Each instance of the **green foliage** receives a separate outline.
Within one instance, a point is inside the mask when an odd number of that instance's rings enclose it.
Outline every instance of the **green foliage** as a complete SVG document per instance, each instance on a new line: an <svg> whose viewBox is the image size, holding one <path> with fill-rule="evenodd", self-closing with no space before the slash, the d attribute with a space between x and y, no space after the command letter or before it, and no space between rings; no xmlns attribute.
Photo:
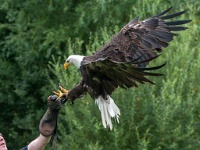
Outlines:
<svg viewBox="0 0 200 150"><path fill-rule="evenodd" d="M161 64L167 60L167 65L158 72L165 73L165 76L157 78L153 77L151 78L156 84L155 86L147 84L139 87L127 90L117 89L112 96L121 111L120 123L118 124L113 120L114 127L113 132L103 128L99 111L93 100L87 95L76 101L74 106L67 102L61 111L59 118L58 131L58 149L85 149L94 150L109 149L113 150L124 149L130 149L147 150L151 149L158 150L164 149L175 150L179 149L184 150L197 149L200 145L199 139L200 133L200 96L199 92L200 88L200 79L198 76L200 73L200 55L199 51L200 29L199 25L200 21L200 2L193 0L179 0L175 1L169 0L164 1L160 0L155 1L151 0L112 0L104 1L100 0L88 1L57 0L45 1L36 0L22 1L0 0L1 4L0 9L0 64L0 95L2 98L0 102L1 107L0 128L7 142L9 149L19 149L32 140L39 134L38 127L39 121L46 108L46 97L51 94L51 89L57 89L60 84L69 90L78 83L80 79L80 75L78 71L75 67L70 67L67 71L62 69L62 65L68 55L75 53L85 54L89 55L110 40L111 36L119 31L121 27L138 15L143 19L159 12L173 5L173 11L188 9L188 12L181 19L187 19L189 18L193 20L188 26L188 30L180 33L160 57L150 64L152 66Z"/></svg>

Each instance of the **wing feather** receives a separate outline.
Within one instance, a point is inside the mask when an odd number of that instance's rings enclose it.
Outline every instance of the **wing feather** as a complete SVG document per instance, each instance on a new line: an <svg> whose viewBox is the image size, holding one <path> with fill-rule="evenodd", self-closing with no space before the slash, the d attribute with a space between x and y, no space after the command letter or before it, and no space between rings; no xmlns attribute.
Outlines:
<svg viewBox="0 0 200 150"><path fill-rule="evenodd" d="M161 19L165 20L166 19L170 19L181 15L187 11L185 10L183 11L172 14L160 17Z"/></svg>
<svg viewBox="0 0 200 150"><path fill-rule="evenodd" d="M140 63L135 61L127 63L117 62L107 59L100 59L102 60L95 61L82 65L83 68L87 68L87 72L88 71L92 74L93 74L101 80L103 88L105 89L106 93L110 95L114 90L115 88L120 87L126 89L132 87L138 87L138 86L137 82L143 84L147 82L153 84L155 84L145 76L159 76L164 75L159 73L150 72L148 71L155 70L156 70L164 66L165 64L159 66L148 68L138 68L136 65ZM153 59L157 58L155 57L156 58L151 58Z"/></svg>
<svg viewBox="0 0 200 150"><path fill-rule="evenodd" d="M99 60L103 58L109 59L113 61L120 62L125 62L125 63L140 57L140 60L137 62L141 62L148 59L153 58L161 52L164 47L165 49L177 34L176 34L171 31L180 31L188 29L182 25L190 22L192 20L180 20L166 21L167 19L171 19L179 16L186 12L186 10L171 14L166 14L171 10L172 6L166 10L158 14L147 19L142 21L138 21L138 17L129 22L126 26L124 26L118 34L114 36L112 40L91 56L86 57L91 61ZM146 67L149 62L145 62L140 64L136 67Z"/></svg>
<svg viewBox="0 0 200 150"><path fill-rule="evenodd" d="M147 82L152 84L154 83L145 76L161 76L162 74L151 72L150 71L156 70L164 66L165 63L159 66L148 68L146 68L150 61L156 58L162 50L163 48L167 47L174 37L179 35L171 31L177 31L186 30L187 28L182 25L190 22L192 20L179 20L165 21L168 19L172 19L181 15L187 11L181 11L176 13L170 14L166 14L171 10L172 6L166 10L158 14L147 19L139 22L137 17L131 21L125 26L120 31L110 42L106 44L99 50L91 56L86 56L83 61L82 66L86 68L93 73L95 72L95 75L102 80L102 85L106 91L110 95L115 88L119 87L124 88L137 87L139 83L143 84ZM104 78L100 77L103 76Z"/></svg>

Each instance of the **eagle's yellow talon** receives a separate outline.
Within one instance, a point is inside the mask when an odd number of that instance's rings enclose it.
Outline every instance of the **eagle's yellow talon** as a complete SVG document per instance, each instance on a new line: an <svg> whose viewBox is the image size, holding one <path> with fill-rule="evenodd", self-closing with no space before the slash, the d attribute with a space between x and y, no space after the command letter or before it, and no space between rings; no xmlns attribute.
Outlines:
<svg viewBox="0 0 200 150"><path fill-rule="evenodd" d="M59 86L60 90L64 93L68 93L68 90L65 89L61 86Z"/></svg>
<svg viewBox="0 0 200 150"><path fill-rule="evenodd" d="M53 93L58 96L59 96L59 93L55 91L52 91L52 93Z"/></svg>
<svg viewBox="0 0 200 150"><path fill-rule="evenodd" d="M60 98L65 96L68 92L69 91L65 89L61 86L59 86L60 90L59 89L56 93L56 91L51 91Z"/></svg>

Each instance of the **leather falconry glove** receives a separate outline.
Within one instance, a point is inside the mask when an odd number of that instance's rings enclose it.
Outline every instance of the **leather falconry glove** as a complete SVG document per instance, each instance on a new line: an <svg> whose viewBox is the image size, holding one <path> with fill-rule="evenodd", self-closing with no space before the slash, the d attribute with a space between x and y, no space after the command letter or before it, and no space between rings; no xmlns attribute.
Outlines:
<svg viewBox="0 0 200 150"><path fill-rule="evenodd" d="M57 124L57 119L59 111L61 108L61 99L57 97L59 96L54 95L47 97L47 102L48 108L46 112L40 121L39 128L40 133L44 136L50 136L56 132Z"/></svg>

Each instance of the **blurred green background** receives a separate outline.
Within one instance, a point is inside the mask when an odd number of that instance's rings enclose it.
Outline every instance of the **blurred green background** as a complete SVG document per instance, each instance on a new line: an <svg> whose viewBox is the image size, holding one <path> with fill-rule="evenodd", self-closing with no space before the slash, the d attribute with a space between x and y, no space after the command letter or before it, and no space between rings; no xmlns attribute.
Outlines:
<svg viewBox="0 0 200 150"><path fill-rule="evenodd" d="M79 54L88 55L97 50L104 44L109 41L114 34L117 34L124 25L137 16L141 20L156 14L173 5L171 13L187 9L188 11L178 19L192 19L193 21L186 25L189 29L180 33L169 46L165 49L160 57L153 61L150 65L159 65L166 61L168 64L157 72L165 73L165 76L151 78L157 85L152 85L148 84L142 85L138 88L134 88L127 90L117 89L112 96L121 111L120 123L118 124L113 120L114 127L113 131L103 128L99 111L93 100L87 95L76 101L74 106L67 102L62 109L58 121L58 139L57 144L58 150L63 150L67 149L72 150L82 149L87 150L160 150L198 150L200 146L200 52L200 1L192 0L95 0L0 0L0 97L0 132L4 135L9 149L20 149L39 135L38 125L39 121L46 110L46 99L51 93L52 89L58 89L59 84L70 90L80 79L80 74L75 67L70 67L67 71L63 69L63 63L69 54ZM46 149L50 149L50 143Z"/></svg>

